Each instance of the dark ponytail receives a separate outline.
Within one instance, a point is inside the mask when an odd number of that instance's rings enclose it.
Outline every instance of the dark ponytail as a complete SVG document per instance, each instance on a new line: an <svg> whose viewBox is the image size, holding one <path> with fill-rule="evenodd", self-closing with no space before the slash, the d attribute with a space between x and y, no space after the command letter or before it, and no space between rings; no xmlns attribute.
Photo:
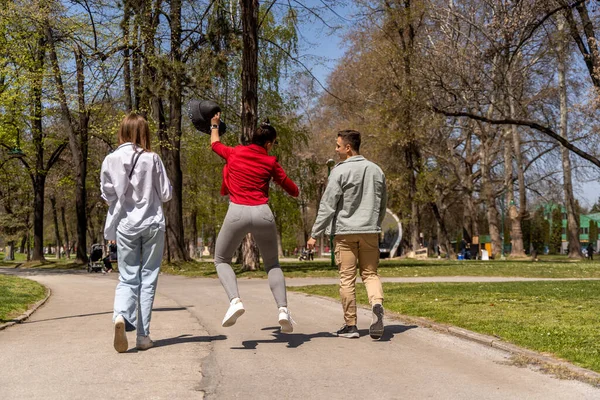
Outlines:
<svg viewBox="0 0 600 400"><path fill-rule="evenodd" d="M262 147L268 142L274 142L277 136L275 128L271 126L268 118L265 118L256 131L252 138L252 144L258 145Z"/></svg>

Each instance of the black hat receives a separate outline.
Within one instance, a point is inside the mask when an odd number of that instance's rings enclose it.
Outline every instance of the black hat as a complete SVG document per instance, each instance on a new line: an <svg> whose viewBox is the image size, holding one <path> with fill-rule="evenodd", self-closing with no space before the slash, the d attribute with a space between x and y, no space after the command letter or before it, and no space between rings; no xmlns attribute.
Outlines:
<svg viewBox="0 0 600 400"><path fill-rule="evenodd" d="M206 134L210 134L211 119L219 112L221 112L221 108L215 102L208 100L201 101L199 100L191 100L188 105L188 115L196 129ZM220 121L219 130L219 135L223 135L226 131L226 126L224 122Z"/></svg>

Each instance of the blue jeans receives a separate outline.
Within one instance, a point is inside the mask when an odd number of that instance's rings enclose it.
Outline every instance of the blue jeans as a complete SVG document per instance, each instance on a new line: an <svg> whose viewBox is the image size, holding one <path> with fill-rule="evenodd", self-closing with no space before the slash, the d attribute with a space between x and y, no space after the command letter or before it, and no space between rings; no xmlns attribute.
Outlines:
<svg viewBox="0 0 600 400"><path fill-rule="evenodd" d="M120 276L115 295L113 322L119 314L124 317L127 331L137 330L137 336L149 336L149 329L158 276L163 255L165 233L156 224L137 234L130 235L117 231L117 249L118 267Z"/></svg>

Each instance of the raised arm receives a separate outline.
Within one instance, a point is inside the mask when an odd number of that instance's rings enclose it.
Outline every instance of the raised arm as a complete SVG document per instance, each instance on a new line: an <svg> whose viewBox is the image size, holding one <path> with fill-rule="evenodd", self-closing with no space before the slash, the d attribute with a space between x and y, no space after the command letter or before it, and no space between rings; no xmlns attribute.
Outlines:
<svg viewBox="0 0 600 400"><path fill-rule="evenodd" d="M211 120L211 145L216 142L220 142L219 130L220 120L220 112L218 112Z"/></svg>

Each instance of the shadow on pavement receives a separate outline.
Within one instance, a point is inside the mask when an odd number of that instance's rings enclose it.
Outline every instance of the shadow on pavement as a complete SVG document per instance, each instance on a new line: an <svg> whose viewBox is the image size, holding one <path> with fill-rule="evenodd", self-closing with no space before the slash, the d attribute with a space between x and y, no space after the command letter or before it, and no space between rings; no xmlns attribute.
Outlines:
<svg viewBox="0 0 600 400"><path fill-rule="evenodd" d="M295 333L287 334L279 332L280 328L278 325L277 327L266 327L261 330L272 330L274 338L271 340L247 340L242 342L242 347L232 347L232 349L247 350L256 349L259 343L288 343L287 348L296 348L314 338L323 338L336 337L332 332L320 332L311 334Z"/></svg>
<svg viewBox="0 0 600 400"><path fill-rule="evenodd" d="M411 329L418 328L418 326L414 325L385 325L384 330L382 337L377 341L389 341L397 334L403 333ZM359 333L361 337L365 336L369 338L369 329L359 329Z"/></svg>
<svg viewBox="0 0 600 400"><path fill-rule="evenodd" d="M261 330L272 330L274 338L271 340L247 340L242 342L242 347L233 347L230 349L249 350L256 349L259 343L287 343L289 348L296 348L314 338L337 338L337 334L330 332L321 332L310 334L296 333L286 334L279 332L280 327L266 327ZM386 325L383 336L379 341L390 341L396 334L400 334L412 329L419 327L415 325ZM360 336L369 338L369 332L367 328L362 330L359 330Z"/></svg>
<svg viewBox="0 0 600 400"><path fill-rule="evenodd" d="M228 337L224 335L210 336L193 336L188 334L178 335L180 336L170 338L155 340L154 343L155 347L159 347L179 344L186 343L210 342L218 340L224 340Z"/></svg>

